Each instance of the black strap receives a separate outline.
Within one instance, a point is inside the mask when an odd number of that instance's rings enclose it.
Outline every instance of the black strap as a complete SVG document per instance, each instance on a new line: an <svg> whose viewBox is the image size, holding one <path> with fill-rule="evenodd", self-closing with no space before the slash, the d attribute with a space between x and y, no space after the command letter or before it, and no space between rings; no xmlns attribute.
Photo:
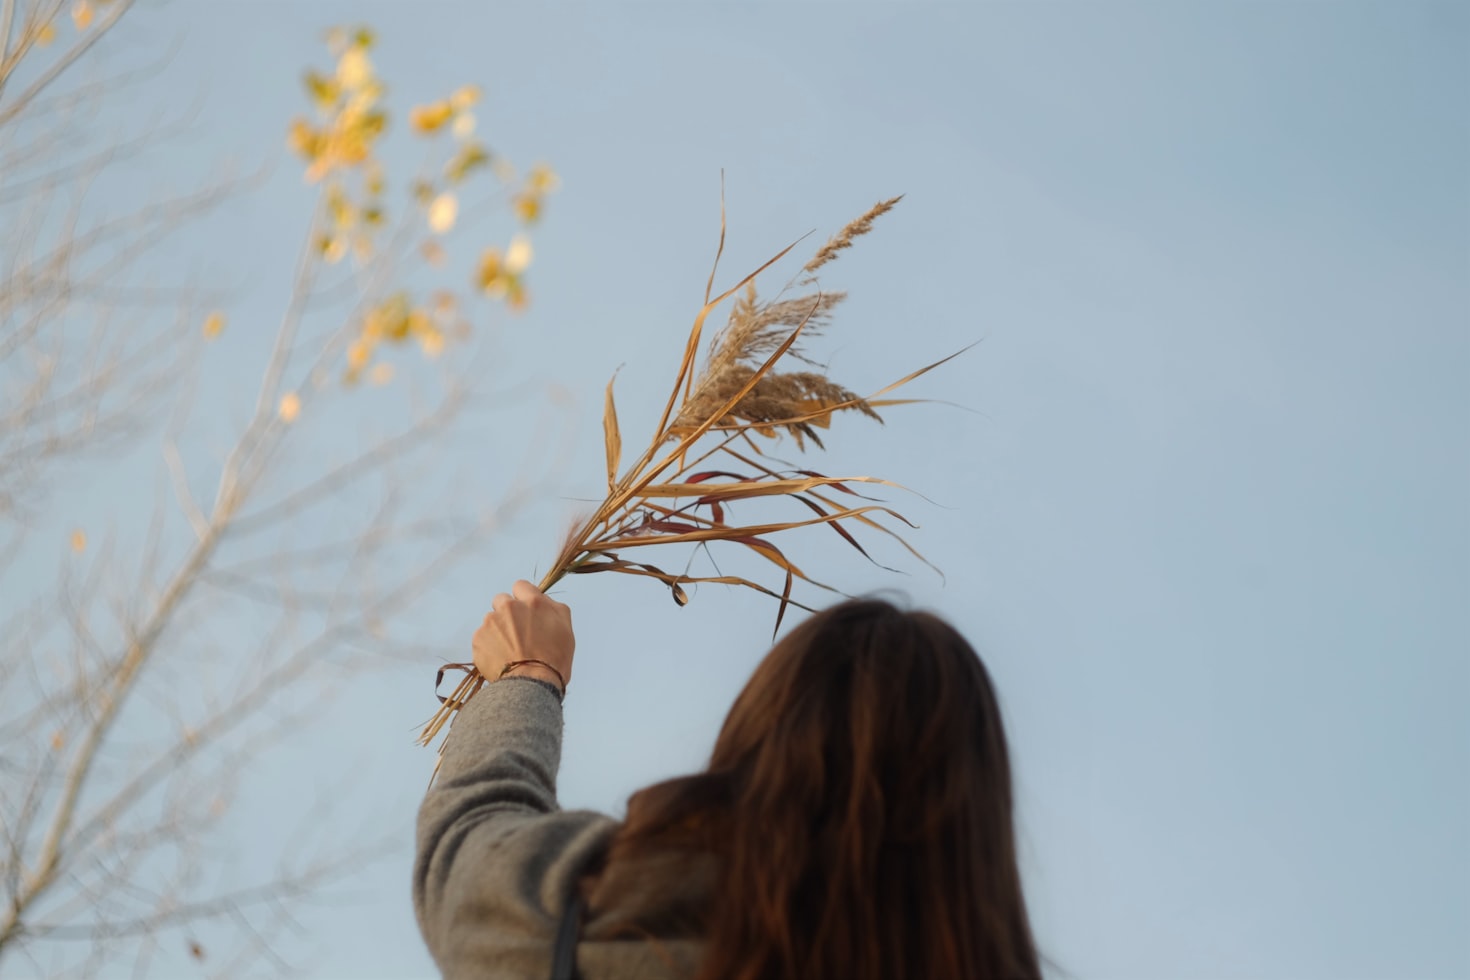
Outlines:
<svg viewBox="0 0 1470 980"><path fill-rule="evenodd" d="M551 980L575 980L576 972L576 952L583 910L583 901L578 887L574 883L558 928L553 952Z"/></svg>

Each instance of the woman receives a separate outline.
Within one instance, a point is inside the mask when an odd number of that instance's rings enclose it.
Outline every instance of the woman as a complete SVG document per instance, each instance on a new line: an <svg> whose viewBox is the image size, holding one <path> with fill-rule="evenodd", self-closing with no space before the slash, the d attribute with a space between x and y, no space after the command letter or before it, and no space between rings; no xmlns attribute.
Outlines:
<svg viewBox="0 0 1470 980"><path fill-rule="evenodd" d="M475 665L491 682L461 712L419 819L414 901L423 935L446 977L551 977L559 930L582 980L693 978L700 980L1040 978L1015 857L1009 762L998 707L985 669L969 644L943 620L874 600L848 601L811 617L782 639L763 660L727 716L706 771L649 787L631 797L624 823L596 813L559 811L555 796L565 685L571 679L574 641L569 608L519 581L510 595L499 595L474 640Z"/></svg>

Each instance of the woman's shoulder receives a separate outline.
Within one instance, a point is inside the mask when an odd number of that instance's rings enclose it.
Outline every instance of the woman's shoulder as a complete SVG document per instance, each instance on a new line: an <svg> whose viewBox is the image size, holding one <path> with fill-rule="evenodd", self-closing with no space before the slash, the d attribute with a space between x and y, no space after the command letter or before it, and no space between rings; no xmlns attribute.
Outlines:
<svg viewBox="0 0 1470 980"><path fill-rule="evenodd" d="M615 940L630 935L674 940L704 936L716 883L716 862L712 855L699 851L673 848L665 850L648 851L609 860L596 876L583 883L588 909L583 931L585 940Z"/></svg>
<svg viewBox="0 0 1470 980"><path fill-rule="evenodd" d="M582 884L587 904L578 950L579 972L589 980L616 980L623 977L656 980L691 977L697 970L715 885L715 861L707 853L673 848L611 858Z"/></svg>

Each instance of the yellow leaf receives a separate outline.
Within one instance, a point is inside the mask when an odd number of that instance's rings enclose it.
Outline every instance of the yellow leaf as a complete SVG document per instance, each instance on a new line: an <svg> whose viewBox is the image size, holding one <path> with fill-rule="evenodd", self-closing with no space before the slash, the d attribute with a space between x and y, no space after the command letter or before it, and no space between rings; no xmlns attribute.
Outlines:
<svg viewBox="0 0 1470 980"><path fill-rule="evenodd" d="M461 87L451 94L449 101L453 109L458 112L463 112L478 103L482 97L482 93L479 87L474 85L467 85Z"/></svg>
<svg viewBox="0 0 1470 980"><path fill-rule="evenodd" d="M223 313L219 311L213 311L205 319L202 330L205 337L211 339L217 337L222 331L225 325L225 317Z"/></svg>
<svg viewBox="0 0 1470 980"><path fill-rule="evenodd" d="M352 343L348 348L347 359L349 370L354 373L358 372L366 365L372 354L372 344L366 339L360 338Z"/></svg>
<svg viewBox="0 0 1470 980"><path fill-rule="evenodd" d="M539 195L532 193L524 193L516 196L513 202L514 211L524 224L531 224L537 221L541 215L542 203Z"/></svg>
<svg viewBox="0 0 1470 980"><path fill-rule="evenodd" d="M44 47L50 44L55 40L56 34L56 30L54 23L48 22L40 27L37 32L35 43L39 46Z"/></svg>
<svg viewBox="0 0 1470 980"><path fill-rule="evenodd" d="M458 205L457 199L452 193L444 192L435 197L429 208L428 217L428 225L435 233L444 233L450 230L454 225L457 217Z"/></svg>
<svg viewBox="0 0 1470 980"><path fill-rule="evenodd" d="M399 292L388 298L368 313L364 323L363 336L371 341L386 340L401 341L407 339L411 331L413 310L411 310L407 293Z"/></svg>
<svg viewBox="0 0 1470 980"><path fill-rule="evenodd" d="M532 248L529 240L525 236L517 235L512 240L506 252L504 262L505 269L512 274L517 274L524 271L530 264L532 257Z"/></svg>
<svg viewBox="0 0 1470 980"><path fill-rule="evenodd" d="M481 291L492 294L498 289L503 291L505 274L500 250L490 246L483 251L476 271L475 284Z"/></svg>
<svg viewBox="0 0 1470 980"><path fill-rule="evenodd" d="M384 302L377 312L382 335L392 340L399 341L407 339L411 330L411 312L407 294L400 291Z"/></svg>
<svg viewBox="0 0 1470 980"><path fill-rule="evenodd" d="M374 110L364 115L364 125L369 131L369 135L375 138L380 137L386 129L388 116L384 110Z"/></svg>
<svg viewBox="0 0 1470 980"><path fill-rule="evenodd" d="M369 379L372 384L377 385L385 385L392 379L394 370L391 364L385 362L375 365L369 375Z"/></svg>
<svg viewBox="0 0 1470 980"><path fill-rule="evenodd" d="M372 79L372 66L364 48L356 45L347 49L339 59L336 75L338 83L344 88L353 91L359 90Z"/></svg>
<svg viewBox="0 0 1470 980"><path fill-rule="evenodd" d="M77 31L85 30L93 21L95 10L89 0L78 0L71 9L71 16Z"/></svg>
<svg viewBox="0 0 1470 980"><path fill-rule="evenodd" d="M74 552L81 553L86 549L87 543L87 538L85 532L80 529L75 529L70 536L70 546Z"/></svg>
<svg viewBox="0 0 1470 980"><path fill-rule="evenodd" d="M371 47L376 42L376 34L369 28L364 26L356 29L353 34L352 39L352 43L361 48L366 49Z"/></svg>
<svg viewBox="0 0 1470 980"><path fill-rule="evenodd" d="M445 344L444 334L436 328L431 327L419 335L420 346L424 354L431 358L436 357L443 351Z"/></svg>
<svg viewBox="0 0 1470 980"><path fill-rule="evenodd" d="M456 116L452 125L452 133L456 138L464 139L473 134L477 122L473 113L463 112Z"/></svg>
<svg viewBox="0 0 1470 980"><path fill-rule="evenodd" d="M446 251L440 243L434 240L426 240L421 247L421 253L426 261L432 266L439 267L443 265L446 259Z"/></svg>
<svg viewBox="0 0 1470 980"><path fill-rule="evenodd" d="M309 94L316 106L321 112L326 113L331 111L340 97L340 90L337 82L327 78L314 71L307 71L303 80Z"/></svg>
<svg viewBox="0 0 1470 980"><path fill-rule="evenodd" d="M381 136L386 127L387 119L386 113L380 110L349 113L344 111L340 124L339 133L341 144L339 151L348 163L358 163L366 159L373 143Z"/></svg>
<svg viewBox="0 0 1470 980"><path fill-rule="evenodd" d="M288 134L288 144L292 150L310 160L314 160L321 154L321 135L303 119L298 118L292 121Z"/></svg>
<svg viewBox="0 0 1470 980"><path fill-rule="evenodd" d="M450 121L453 114L453 108L446 100L426 105L414 107L410 112L410 124L412 128L421 134L431 134L441 129Z"/></svg>
<svg viewBox="0 0 1470 980"><path fill-rule="evenodd" d="M514 278L508 281L505 293L506 306L513 312L519 312L525 309L529 302L529 295L522 282L519 278Z"/></svg>
<svg viewBox="0 0 1470 980"><path fill-rule="evenodd" d="M346 228L351 226L355 219L355 211L340 183L334 182L328 186L325 195L325 209L326 215L330 222L339 228Z"/></svg>
<svg viewBox="0 0 1470 980"><path fill-rule="evenodd" d="M462 147L445 165L445 176L452 182L459 182L475 170L487 166L491 160L490 154L484 145L477 142L471 142Z"/></svg>
<svg viewBox="0 0 1470 980"><path fill-rule="evenodd" d="M345 237L339 235L332 237L326 241L323 254L326 261L331 264L338 262L346 255L348 248L348 243Z"/></svg>
<svg viewBox="0 0 1470 980"><path fill-rule="evenodd" d="M529 189L541 194L553 192L559 187L560 179L549 166L542 164L537 164L531 170L527 177L527 185Z"/></svg>
<svg viewBox="0 0 1470 980"><path fill-rule="evenodd" d="M278 408L278 414L281 420L287 423L293 422L298 417L300 409L300 398L294 391L282 396Z"/></svg>

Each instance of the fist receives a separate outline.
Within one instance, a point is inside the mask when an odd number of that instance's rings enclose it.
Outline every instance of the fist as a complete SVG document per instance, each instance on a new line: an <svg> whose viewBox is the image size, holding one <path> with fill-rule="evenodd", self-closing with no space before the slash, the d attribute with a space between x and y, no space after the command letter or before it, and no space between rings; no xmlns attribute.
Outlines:
<svg viewBox="0 0 1470 980"><path fill-rule="evenodd" d="M570 607L548 597L529 581L519 580L514 583L511 594L500 593L493 598L491 610L473 637L473 661L482 676L492 681L496 680L507 663L531 659L544 661L561 673L561 680L551 671L538 665L517 667L511 676L535 677L560 686L570 683L575 644Z"/></svg>

